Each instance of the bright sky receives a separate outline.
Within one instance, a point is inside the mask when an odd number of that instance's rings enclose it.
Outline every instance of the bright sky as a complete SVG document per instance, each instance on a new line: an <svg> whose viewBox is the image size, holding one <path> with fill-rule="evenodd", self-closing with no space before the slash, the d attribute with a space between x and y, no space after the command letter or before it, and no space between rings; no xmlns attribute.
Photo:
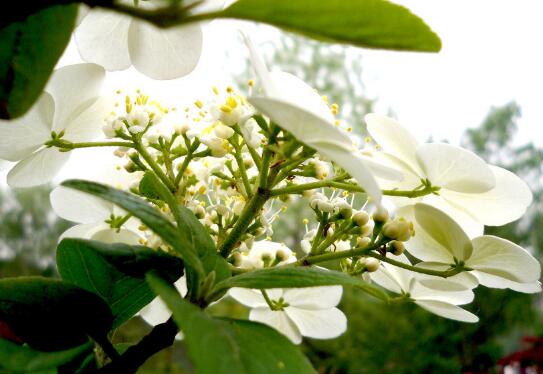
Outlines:
<svg viewBox="0 0 543 374"><path fill-rule="evenodd" d="M423 18L441 37L444 49L438 54L433 54L362 50L365 81L370 95L379 97L377 111L386 114L390 107L402 123L410 128L422 142L431 136L436 140L446 139L457 144L465 128L478 126L491 106L504 104L514 99L522 106L522 118L520 122L520 138L524 141L532 140L543 146L543 119L541 87L543 87L543 56L542 49L543 23L539 21L543 10L543 0L396 0ZM200 64L190 76L172 81L152 81L132 69L108 74L108 86L112 91L118 88L137 87L159 98L172 99L178 104L207 94L211 86L231 83L227 71L237 71L246 52L237 32L241 28L251 35L258 46L276 37L279 33L271 27L255 27L250 23L219 20L205 26L205 45ZM77 160L61 177L80 176L81 162L89 163L88 153L78 151ZM59 65L82 62L72 41Z"/></svg>

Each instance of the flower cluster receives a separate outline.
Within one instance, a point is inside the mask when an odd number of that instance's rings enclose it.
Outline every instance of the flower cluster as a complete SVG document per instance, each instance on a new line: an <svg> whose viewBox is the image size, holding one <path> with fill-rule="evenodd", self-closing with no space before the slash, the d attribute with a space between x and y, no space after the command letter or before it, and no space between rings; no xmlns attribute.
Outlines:
<svg viewBox="0 0 543 374"><path fill-rule="evenodd" d="M57 70L36 106L16 124L0 123L0 158L18 162L8 174L8 183L17 188L45 183L51 180L74 149L100 146L112 155L112 162L103 166L99 181L143 198L174 221L171 202L162 201L145 176L152 172L179 204L192 212L212 239L218 253L226 259L235 275L274 268L306 267L335 260L343 273L396 294L392 300L414 303L437 315L467 322L477 322L477 317L459 306L471 303L475 286L508 288L521 292L540 292L540 265L528 251L504 239L483 235L483 225L501 225L520 218L533 198L527 185L511 172L489 164L463 148L441 143L419 144L408 131L392 119L371 113L365 119L375 144L366 141L361 148L349 128L336 119L338 104L331 104L303 81L285 72L269 72L251 44L247 41L257 78L240 91L230 87L210 89L208 98L196 98L190 105L178 107L163 105L139 91L126 94L118 90L114 106L107 106L99 90L105 71L95 64L82 64ZM336 337L346 330L346 316L336 307L342 297L341 285L300 288L230 289L228 295L251 309L249 319L270 325L298 344L304 336L323 339ZM168 244L136 218L112 204L59 186L51 194L52 207L59 216L77 223L62 236L142 245L161 251L172 252ZM273 233L274 225L294 199L303 199L314 213L302 222L306 231L297 253ZM140 313L151 323L163 323L169 313L157 300ZM186 293L186 287L184 278L176 285ZM79 38L81 46L89 42Z"/></svg>

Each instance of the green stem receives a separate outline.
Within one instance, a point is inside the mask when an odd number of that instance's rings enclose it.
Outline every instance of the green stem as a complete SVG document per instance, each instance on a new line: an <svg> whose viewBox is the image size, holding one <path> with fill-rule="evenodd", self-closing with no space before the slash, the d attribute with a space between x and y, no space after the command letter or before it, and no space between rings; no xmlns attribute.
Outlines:
<svg viewBox="0 0 543 374"><path fill-rule="evenodd" d="M62 149L75 149L80 148L103 147L121 147L134 148L134 144L131 142L116 141L108 142L87 142L73 143L68 141L60 140L52 140L48 142L47 141L46 145L56 147Z"/></svg>
<svg viewBox="0 0 543 374"><path fill-rule="evenodd" d="M156 162L141 143L139 140L135 140L135 147L142 157L157 176L167 187L170 191L174 191L175 187L159 165Z"/></svg>
<svg viewBox="0 0 543 374"><path fill-rule="evenodd" d="M415 272L430 275L446 278L456 275L467 269L461 266L454 267L449 270L443 271L427 269L422 268L407 264L397 260L378 254L374 252L368 252L366 256L375 258L379 260L401 268Z"/></svg>
<svg viewBox="0 0 543 374"><path fill-rule="evenodd" d="M267 290L262 289L260 290L266 302L271 310L275 310L276 309L268 295L266 291Z"/></svg>
<svg viewBox="0 0 543 374"><path fill-rule="evenodd" d="M242 156L242 148L239 143L239 137L236 133L231 139L230 143L233 145L235 151L234 153L234 157L237 163L239 172L241 176L244 188L248 197L252 196L252 189L248 178L247 173L244 162Z"/></svg>

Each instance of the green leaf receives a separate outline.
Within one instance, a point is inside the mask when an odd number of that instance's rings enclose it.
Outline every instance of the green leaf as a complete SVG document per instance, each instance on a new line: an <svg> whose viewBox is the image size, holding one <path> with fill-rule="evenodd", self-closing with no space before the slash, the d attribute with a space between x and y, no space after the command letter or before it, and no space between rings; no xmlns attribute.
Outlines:
<svg viewBox="0 0 543 374"><path fill-rule="evenodd" d="M98 295L106 301L110 307L114 317L113 328L117 327L132 317L146 305L154 299L155 295L149 288L144 278L145 273L152 269L157 269L172 282L176 280L182 275L183 263L179 258L171 256L161 251L139 246L132 246L120 243L111 244L81 239L64 239L57 248L57 266L62 279Z"/></svg>
<svg viewBox="0 0 543 374"><path fill-rule="evenodd" d="M156 190L153 182L152 179L153 174L150 172L146 172L140 182L138 187L140 194L141 194L145 197L154 200L156 200L160 198L160 196Z"/></svg>
<svg viewBox="0 0 543 374"><path fill-rule="evenodd" d="M334 285L352 286L361 289L367 293L384 301L388 301L388 295L380 289L366 282L360 278L351 276L341 272L330 270L311 267L277 267L258 270L236 276L217 283L213 291L214 294L221 293L230 288L235 287L259 289L278 288L292 288Z"/></svg>
<svg viewBox="0 0 543 374"><path fill-rule="evenodd" d="M227 262L218 254L214 243L210 236L202 224L198 220L192 211L181 205L176 202L174 197L171 193L158 179L153 173L148 171L146 172L142 181L145 180L145 188L149 193L153 193L157 195L171 207L175 207L173 213L178 225L180 234L184 237L185 242L188 242L194 249L202 262L206 275L213 273L214 281L217 282L230 277L231 272ZM198 274L187 268L187 279L191 294L198 295L201 283L205 279L200 279Z"/></svg>
<svg viewBox="0 0 543 374"><path fill-rule="evenodd" d="M57 62L69 41L74 26L78 10L78 4L54 6L40 10L25 17L20 17L17 22L8 24L2 23L0 30L0 118L5 119L14 118L22 115L31 107L41 94Z"/></svg>
<svg viewBox="0 0 543 374"><path fill-rule="evenodd" d="M67 350L54 352L42 352L34 350L26 346L22 346L8 341L0 339L0 369L18 372L27 372L40 371L59 367L60 366L87 354L92 353L94 346L91 342Z"/></svg>
<svg viewBox="0 0 543 374"><path fill-rule="evenodd" d="M95 294L72 284L61 281L39 277L20 277L0 279L0 321L5 322L13 333L32 348L42 351L55 351L67 349L83 344L88 340L87 335L99 342L104 342L112 326L113 316L106 302Z"/></svg>
<svg viewBox="0 0 543 374"><path fill-rule="evenodd" d="M235 18L266 23L314 38L328 41L351 44L363 47L402 50L436 52L440 50L441 44L439 37L417 16L404 7L385 0L328 0L324 1L306 0L239 0L216 16L220 17Z"/></svg>
<svg viewBox="0 0 543 374"><path fill-rule="evenodd" d="M148 273L147 278L151 287L164 301L173 313L174 319L185 335L185 341L187 345L189 354L197 372L201 373L226 374L234 373L239 374L294 373L298 374L315 373L306 357L285 337L271 328L262 324L246 321L213 318L197 307L181 297L174 287L152 273Z"/></svg>
<svg viewBox="0 0 543 374"><path fill-rule="evenodd" d="M197 254L192 242L187 239L187 235L183 235L170 221L167 217L151 206L146 202L133 194L112 188L108 186L93 182L81 180L69 180L62 183L63 186L71 188L97 196L113 203L131 213L138 218L158 235L176 251L184 261L186 267L191 267L200 274L204 275L204 270L201 262Z"/></svg>

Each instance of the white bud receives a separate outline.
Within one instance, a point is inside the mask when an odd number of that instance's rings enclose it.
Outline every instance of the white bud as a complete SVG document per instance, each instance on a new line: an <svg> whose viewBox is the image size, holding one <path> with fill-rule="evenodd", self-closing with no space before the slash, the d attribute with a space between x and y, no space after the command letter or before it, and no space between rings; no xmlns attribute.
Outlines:
<svg viewBox="0 0 543 374"><path fill-rule="evenodd" d="M367 212L363 211L357 211L352 217L353 221L357 226L361 227L365 225L369 222L369 216Z"/></svg>
<svg viewBox="0 0 543 374"><path fill-rule="evenodd" d="M368 257L364 259L364 263L365 269L369 272L374 272L378 270L380 265L380 261L376 259L371 257Z"/></svg>
<svg viewBox="0 0 543 374"><path fill-rule="evenodd" d="M372 216L374 221L377 222L384 222L388 221L389 217L389 214L387 209L381 206L376 209Z"/></svg>
<svg viewBox="0 0 543 374"><path fill-rule="evenodd" d="M228 139L233 136L235 132L234 131L231 127L226 126L220 123L215 126L213 130L215 135L219 138L224 139Z"/></svg>

